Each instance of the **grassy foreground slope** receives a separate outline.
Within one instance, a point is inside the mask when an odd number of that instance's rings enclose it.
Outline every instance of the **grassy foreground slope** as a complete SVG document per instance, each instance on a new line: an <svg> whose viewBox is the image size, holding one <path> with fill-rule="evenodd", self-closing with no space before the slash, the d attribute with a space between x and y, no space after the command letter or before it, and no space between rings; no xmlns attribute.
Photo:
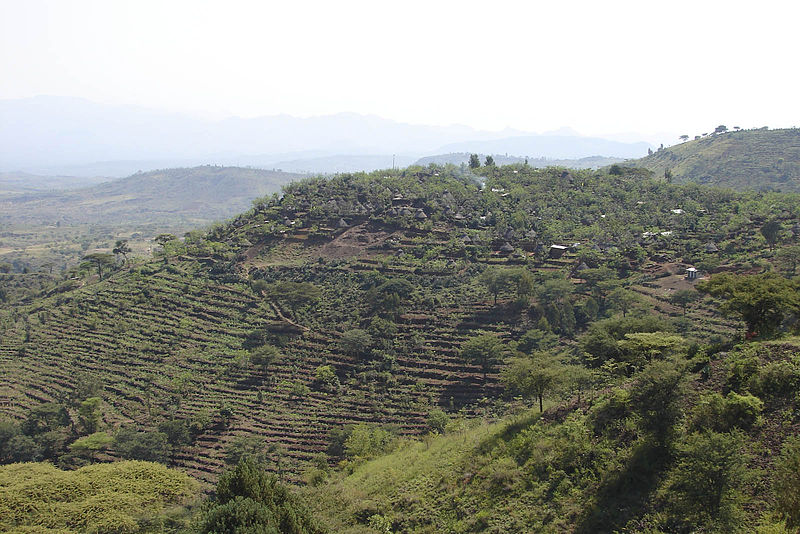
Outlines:
<svg viewBox="0 0 800 534"><path fill-rule="evenodd" d="M800 425L800 340L792 338L777 341L743 344L728 352L688 360L676 353L673 360L657 362L614 387L555 405L540 415L537 410L509 416L496 423L474 421L469 427L452 426L444 435L413 442L386 456L353 466L318 487L308 487L303 491L334 532L356 534L380 531L400 533L535 532L752 532L789 533L776 511L777 501L791 499L781 488L789 472L782 451L795 441Z"/></svg>
<svg viewBox="0 0 800 534"><path fill-rule="evenodd" d="M624 165L649 169L662 178L668 170L676 182L692 182L741 190L800 191L800 128L770 130L763 128L755 130L745 130L714 134L663 149L641 159L628 161Z"/></svg>
<svg viewBox="0 0 800 534"><path fill-rule="evenodd" d="M29 463L0 466L0 531L10 533L54 533L65 534L83 532L107 533L150 532L162 532L165 523L179 524L188 518L180 508L197 498L198 484L185 474L155 463L127 461L110 464L100 464L84 467L75 471L63 471L45 463L33 464ZM175 508L177 516L171 514L170 508Z"/></svg>

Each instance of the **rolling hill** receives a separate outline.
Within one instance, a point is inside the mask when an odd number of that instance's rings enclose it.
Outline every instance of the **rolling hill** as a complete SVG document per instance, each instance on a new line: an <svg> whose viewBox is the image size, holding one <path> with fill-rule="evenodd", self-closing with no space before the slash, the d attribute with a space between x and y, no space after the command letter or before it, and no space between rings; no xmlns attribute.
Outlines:
<svg viewBox="0 0 800 534"><path fill-rule="evenodd" d="M139 223L182 223L189 222L198 225L226 218L247 209L255 198L278 191L285 184L300 176L295 174L255 169L231 167L201 166L192 168L170 169L135 174L123 179L114 180L76 190L21 193L3 199L0 223L11 224L83 224L116 222Z"/></svg>
<svg viewBox="0 0 800 534"><path fill-rule="evenodd" d="M59 282L0 310L0 414L30 434L16 440L31 447L10 451L75 466L90 460L157 459L208 483L243 455L255 457L269 470L294 483L309 482L306 493L334 532L404 532L637 531L691 531L716 525L714 513L674 527L658 492L695 474L680 470L689 445L734 452L746 442L755 455L737 455L736 469L752 469L759 482L747 488L737 477L733 499L747 499L746 524L752 527L771 506L769 470L786 440L800 425L793 399L800 374L794 344L748 345L738 318L721 314L717 300L696 293L685 271L754 273L785 268L759 232L767 220L779 223L779 248L797 247L798 195L742 192L649 180L647 172L622 168L620 173L513 165L481 168L479 176L449 165L303 179L285 187L283 197L262 197L247 211L209 230L162 242L151 259L107 265L84 263ZM509 371L521 357L559 376L537 400L508 386ZM82 457L76 442L98 435L100 446ZM729 427L716 427L713 410L734 410ZM397 441L397 453L365 464ZM786 394L776 395L769 384L780 380ZM673 297L681 291L695 297L682 304ZM709 416L693 407L708 404Z"/></svg>
<svg viewBox="0 0 800 534"><path fill-rule="evenodd" d="M677 183L693 182L742 190L800 191L800 129L762 129L733 131L703 137L663 149L641 159L627 161L625 165L649 169L659 176L663 176L668 169Z"/></svg>

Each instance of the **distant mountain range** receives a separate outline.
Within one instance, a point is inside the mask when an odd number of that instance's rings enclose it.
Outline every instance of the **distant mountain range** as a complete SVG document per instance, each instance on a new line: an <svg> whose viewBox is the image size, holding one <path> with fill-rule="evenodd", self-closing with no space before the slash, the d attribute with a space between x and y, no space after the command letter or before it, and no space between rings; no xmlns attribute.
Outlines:
<svg viewBox="0 0 800 534"><path fill-rule="evenodd" d="M86 176L125 176L139 170L205 164L248 166L317 173L365 170L390 166L393 157L397 166L407 165L421 157L452 152L478 152L536 158L576 159L591 156L630 158L645 154L650 145L646 143L629 143L577 136L568 131L539 135L513 130L490 132L457 125L444 127L406 124L373 116L346 113L308 118L300 118L282 115L244 119L205 120L185 115L128 106L110 106L76 98L42 97L0 101L0 171L24 171L40 174Z"/></svg>
<svg viewBox="0 0 800 534"><path fill-rule="evenodd" d="M800 128L770 130L762 128L758 129L725 132L705 136L660 150L646 157L625 162L626 166L646 168L663 177L666 171L670 172L675 182L694 182L742 190L800 191Z"/></svg>

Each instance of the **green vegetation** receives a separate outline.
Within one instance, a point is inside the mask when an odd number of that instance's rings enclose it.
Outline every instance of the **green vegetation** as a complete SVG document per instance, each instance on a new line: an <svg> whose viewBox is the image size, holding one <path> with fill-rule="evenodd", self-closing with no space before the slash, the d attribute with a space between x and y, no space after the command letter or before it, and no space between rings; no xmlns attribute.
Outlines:
<svg viewBox="0 0 800 534"><path fill-rule="evenodd" d="M207 485L238 480L236 490L222 490L194 515L196 531L313 532L317 520L331 532L751 531L793 521L793 503L775 498L775 487L791 483L792 435L800 424L796 407L800 376L797 342L798 287L792 257L800 236L792 230L800 212L797 195L733 191L650 180L647 173L620 165L606 172L537 169L521 165L433 166L301 180L255 202L249 211L205 231L156 235L151 258L137 260L120 237L107 252L86 252L87 262L37 285L9 271L8 305L0 309L0 458L4 463L46 460L70 469L122 459L149 460L180 468ZM313 504L316 520L307 515L301 501ZM692 472L705 473L703 485L693 479Z"/></svg>
<svg viewBox="0 0 800 534"><path fill-rule="evenodd" d="M191 515L184 509L175 506L189 504L197 497L198 485L189 476L161 465L143 462L126 461L84 467L74 471L62 471L48 464L14 464L0 467L0 529L4 532L60 532L65 533L92 532L103 533L118 532L180 532L191 524Z"/></svg>
<svg viewBox="0 0 800 534"><path fill-rule="evenodd" d="M217 486L216 500L205 513L198 531L202 534L319 534L325 531L319 527L300 502L273 476L268 475L258 466L250 460L245 459L238 462L235 468L221 477Z"/></svg>
<svg viewBox="0 0 800 534"><path fill-rule="evenodd" d="M161 170L135 174L126 178L68 190L53 190L49 187L40 191L31 191L18 184L9 184L10 189L0 191L5 205L0 220L4 228L0 235L0 261L12 264L16 273L24 271L61 272L76 264L86 253L112 253L126 263L130 256L148 256L152 246L152 237L168 232L178 235L232 216L249 208L253 199L279 190L282 186L301 175L264 170L232 167L202 166L193 168Z"/></svg>
<svg viewBox="0 0 800 534"><path fill-rule="evenodd" d="M713 134L701 136L658 151L639 160L626 161L624 165L648 169L656 176L669 175L679 182L692 182L741 190L782 191L800 191L800 129L771 129L764 128L734 131L720 130Z"/></svg>
<svg viewBox="0 0 800 534"><path fill-rule="evenodd" d="M658 361L606 393L594 392L589 403L570 403L539 415L538 408L492 423L479 420L464 422L445 436L402 444L396 451L336 475L323 484L302 491L337 533L368 533L378 515L392 532L512 532L553 531L602 532L619 531L682 532L686 531L755 532L759 524L776 532L788 532L768 512L777 497L777 512L785 517L789 528L796 524L797 440L789 437L785 446L773 443L778 427L788 424L785 405L769 405L745 391L721 395L717 388L728 364L755 350L760 358L773 359L800 352L799 343L747 343L715 360L711 377L683 369L682 359ZM700 400L692 412L686 409Z"/></svg>

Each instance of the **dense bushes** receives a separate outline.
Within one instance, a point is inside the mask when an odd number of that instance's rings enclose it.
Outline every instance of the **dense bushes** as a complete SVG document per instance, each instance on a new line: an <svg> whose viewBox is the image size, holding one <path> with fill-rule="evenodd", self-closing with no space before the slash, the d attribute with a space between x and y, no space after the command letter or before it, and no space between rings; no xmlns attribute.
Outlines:
<svg viewBox="0 0 800 534"><path fill-rule="evenodd" d="M734 392L729 392L726 397L716 393L708 393L702 397L693 411L691 418L693 428L711 430L718 432L728 432L736 428L748 429L759 422L761 413L763 409L763 402L758 398L748 394L740 395Z"/></svg>
<svg viewBox="0 0 800 534"><path fill-rule="evenodd" d="M204 515L200 529L201 534L320 534L324 532L297 497L273 475L269 475L253 461L245 458L239 461L235 468L223 475L217 484L216 501Z"/></svg>
<svg viewBox="0 0 800 534"><path fill-rule="evenodd" d="M162 515L169 506L186 503L198 493L197 484L187 475L157 464L131 461L89 466L73 471L61 471L49 464L17 464L0 467L0 530L28 529L32 532L41 532L45 529L62 532L129 533L146 531L141 525ZM185 528L189 518L183 518Z"/></svg>

